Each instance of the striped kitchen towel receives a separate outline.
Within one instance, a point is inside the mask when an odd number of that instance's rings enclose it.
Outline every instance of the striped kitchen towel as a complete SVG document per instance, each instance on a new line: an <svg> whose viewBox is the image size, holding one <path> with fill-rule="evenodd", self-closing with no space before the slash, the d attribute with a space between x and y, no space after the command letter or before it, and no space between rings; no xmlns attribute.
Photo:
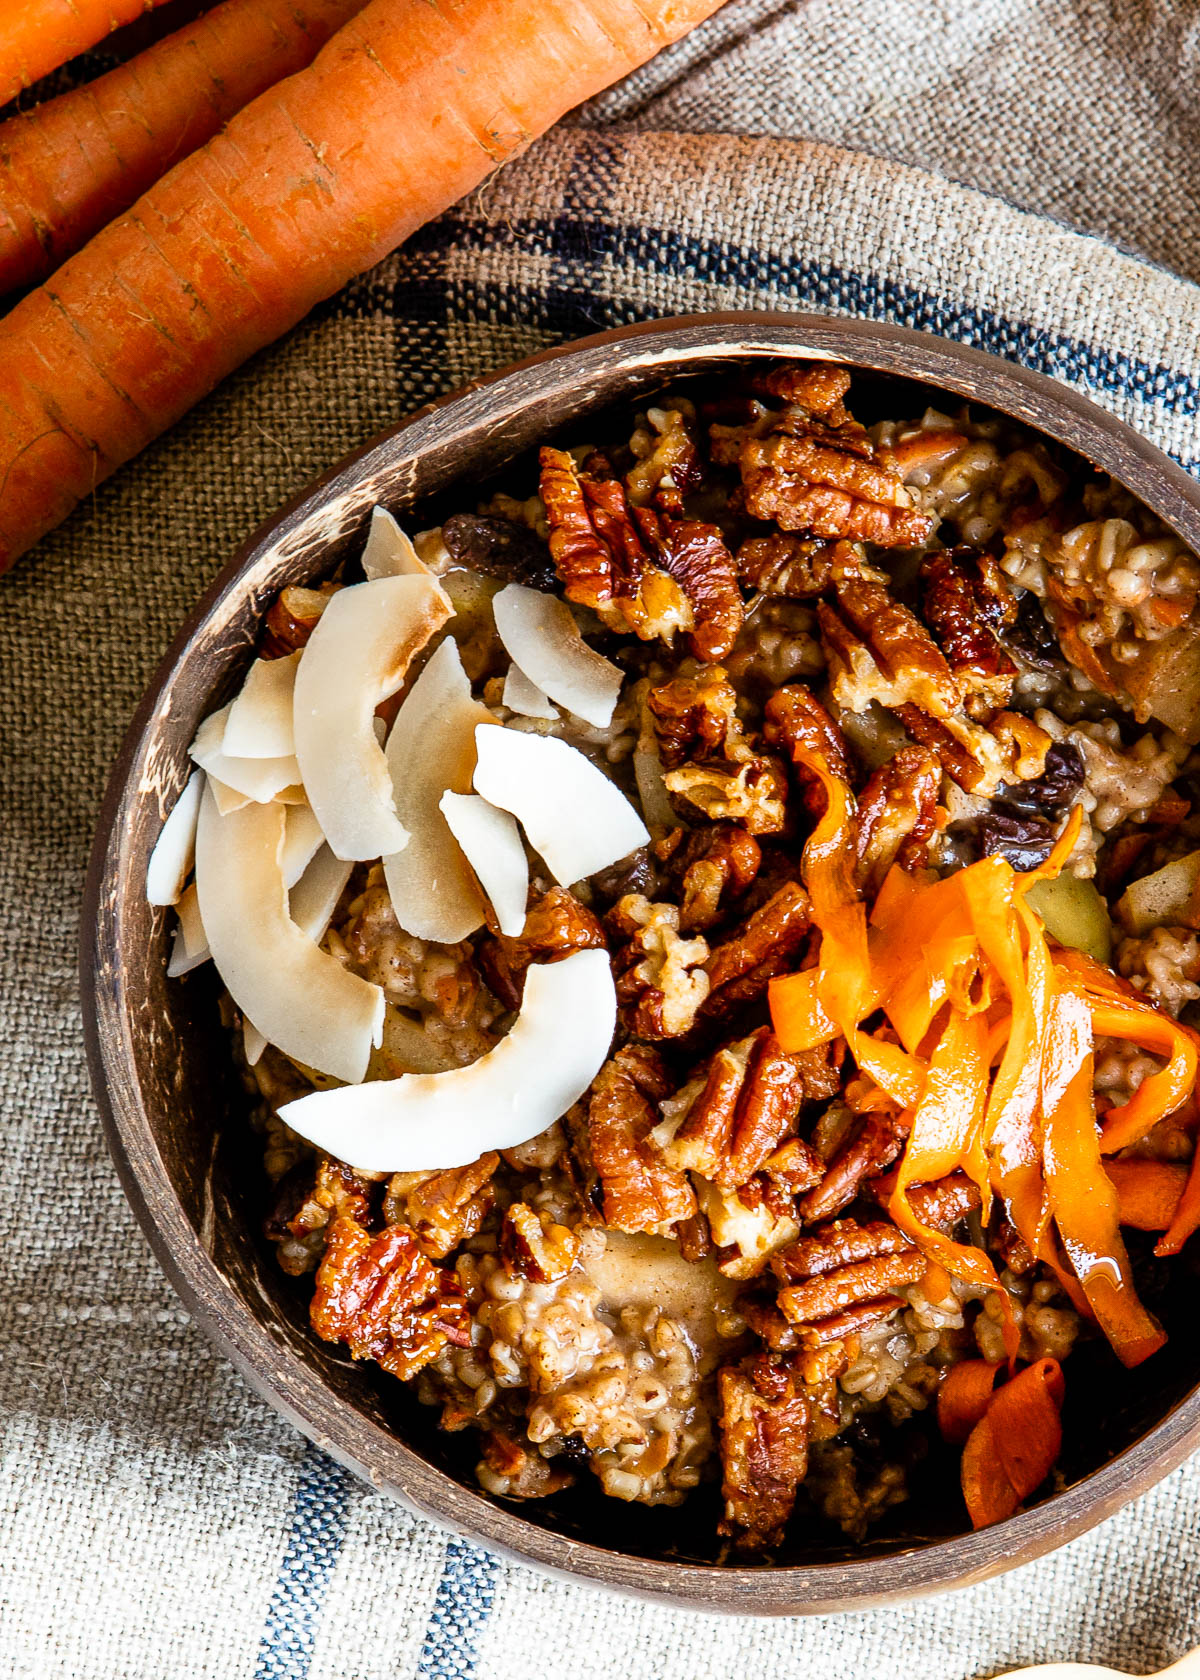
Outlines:
<svg viewBox="0 0 1200 1680"><path fill-rule="evenodd" d="M900 1680L914 1668L952 1680L1055 1657L1155 1668L1200 1641L1200 1463L1185 1467L1133 1507L1059 1554L963 1595L841 1617L763 1624L679 1613L548 1580L445 1535L352 1479L275 1417L189 1323L136 1231L105 1153L83 1071L73 965L77 897L104 776L144 682L201 588L260 518L340 453L431 395L546 344L612 324L685 311L765 306L894 320L1017 359L1094 396L1194 470L1200 461L1200 295L1193 286L1105 244L933 176L811 143L576 128L558 133L254 364L98 496L3 583L5 700L0 726L5 821L0 886L7 930L0 1052L6 1139L0 1158L6 1225L0 1264L0 1676L80 1680L521 1680L549 1669L561 1680L706 1680L816 1672L830 1680Z"/></svg>

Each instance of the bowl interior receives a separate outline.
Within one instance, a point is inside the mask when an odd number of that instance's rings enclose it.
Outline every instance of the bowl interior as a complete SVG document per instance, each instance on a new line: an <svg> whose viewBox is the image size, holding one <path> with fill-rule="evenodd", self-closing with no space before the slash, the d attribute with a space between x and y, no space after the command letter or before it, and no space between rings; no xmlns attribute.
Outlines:
<svg viewBox="0 0 1200 1680"><path fill-rule="evenodd" d="M368 449L271 524L217 583L182 634L136 720L115 774L93 870L90 1024L98 1083L127 1185L161 1256L192 1305L259 1384L314 1437L448 1521L553 1563L553 1547L521 1543L536 1531L625 1559L702 1566L718 1561L716 1489L703 1489L678 1509L631 1507L601 1496L589 1477L564 1495L523 1505L501 1532L483 1518L491 1502L474 1485L474 1432L446 1435L405 1386L316 1339L306 1323L311 1280L285 1277L260 1229L269 1197L259 1141L245 1121L249 1103L231 1062L211 969L167 981L168 916L144 903L145 865L162 819L188 772L186 750L197 723L233 691L250 659L259 614L282 585L317 580L360 547L370 507L381 500L416 528L474 500L490 475L519 495L531 484L529 448L555 432L567 442L598 441L633 400L684 372L710 376L758 346L728 345L702 354L597 354L583 371L538 385L537 366L438 407ZM1069 1533L1117 1503L1111 1487L1092 1497L1083 1483L1141 1442L1140 1477L1154 1455L1147 1438L1200 1384L1200 1328L1194 1310L1199 1267L1195 1252L1171 1263L1153 1262L1147 1241L1135 1250L1144 1297L1171 1333L1166 1349L1138 1371L1122 1371L1104 1345L1080 1347L1069 1361L1061 1478L1076 1500ZM795 1522L776 1564L795 1567L897 1558L965 1531L955 1458L941 1445L926 1413L878 1444L863 1427L861 1449L909 1461L912 1496L872 1529L864 1547L850 1548L838 1530L818 1517ZM857 373L851 404L860 418L912 413L951 402L944 389L880 370ZM1200 517L1170 481L1153 496L1153 453L1147 450L1130 486L1181 527ZM1016 1560L1018 1517L1008 1544L971 1554L980 1573ZM1198 1421L1189 1415L1169 1443L1173 1460ZM1039 1551L1056 1525L1044 1506ZM965 1555L941 1570L945 1580L968 1564Z"/></svg>

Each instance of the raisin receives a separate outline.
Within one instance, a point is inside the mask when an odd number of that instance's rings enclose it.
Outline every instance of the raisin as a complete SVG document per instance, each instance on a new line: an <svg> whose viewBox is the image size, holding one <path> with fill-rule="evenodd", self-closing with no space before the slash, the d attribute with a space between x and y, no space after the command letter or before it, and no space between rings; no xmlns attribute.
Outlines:
<svg viewBox="0 0 1200 1680"><path fill-rule="evenodd" d="M1051 824L1037 817L1011 816L1001 812L993 812L979 819L977 828L980 856L998 855L1005 858L1016 871L1030 871L1046 861L1054 844L1055 830Z"/></svg>
<svg viewBox="0 0 1200 1680"><path fill-rule="evenodd" d="M1043 774L1026 782L1001 785L995 796L995 803L1006 812L1016 816L1036 817L1054 814L1068 807L1084 781L1084 765L1078 749L1071 742L1060 742L1052 745L1047 752Z"/></svg>
<svg viewBox="0 0 1200 1680"><path fill-rule="evenodd" d="M442 539L453 561L483 574L510 582L517 582L545 592L553 592L557 586L555 568L546 542L528 527L503 518L481 515L455 514L442 527Z"/></svg>

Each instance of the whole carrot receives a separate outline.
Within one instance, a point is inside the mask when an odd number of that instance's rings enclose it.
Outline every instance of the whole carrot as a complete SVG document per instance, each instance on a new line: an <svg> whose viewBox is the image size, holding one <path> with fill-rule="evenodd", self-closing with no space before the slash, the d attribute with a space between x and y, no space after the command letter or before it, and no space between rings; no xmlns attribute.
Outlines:
<svg viewBox="0 0 1200 1680"><path fill-rule="evenodd" d="M214 135L238 111L274 83L306 67L331 35L362 8L366 0L226 0L214 9L97 80L0 124L0 294L41 280L180 160Z"/></svg>
<svg viewBox="0 0 1200 1680"><path fill-rule="evenodd" d="M113 31L163 4L165 0L3 0L3 18L0 22L0 106L8 102L49 72L98 43Z"/></svg>
<svg viewBox="0 0 1200 1680"><path fill-rule="evenodd" d="M261 95L210 142L176 167L0 323L0 570L64 517L93 487L172 424L223 377L531 142L567 110L619 78L716 10L721 0L374 0L321 51L312 66Z"/></svg>

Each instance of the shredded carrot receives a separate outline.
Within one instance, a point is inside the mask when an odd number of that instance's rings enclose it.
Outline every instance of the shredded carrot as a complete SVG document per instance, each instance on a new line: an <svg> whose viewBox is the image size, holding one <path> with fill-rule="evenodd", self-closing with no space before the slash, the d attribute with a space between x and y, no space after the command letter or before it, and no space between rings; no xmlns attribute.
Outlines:
<svg viewBox="0 0 1200 1680"><path fill-rule="evenodd" d="M937 1401L937 1422L942 1437L950 1444L963 1445L986 1412L992 1398L997 1375L1004 1368L1002 1363L976 1359L960 1361L946 1369L939 1385Z"/></svg>
<svg viewBox="0 0 1200 1680"><path fill-rule="evenodd" d="M1060 1412L1064 1394L1063 1376L1057 1360L1043 1359L1027 1367L994 1393L981 1420L975 1425L964 1447L961 1471L963 1491L973 1526L979 1529L1010 1517L1049 1475L1061 1449L1062 1433Z"/></svg>
<svg viewBox="0 0 1200 1680"><path fill-rule="evenodd" d="M5 104L45 75L103 40L108 34L161 5L165 0L26 0L15 6L7 0L0 38L0 105Z"/></svg>
<svg viewBox="0 0 1200 1680"><path fill-rule="evenodd" d="M1162 1118L1178 1109L1190 1096L1196 1084L1198 1062L1196 1038L1191 1031L1141 999L1138 1004L1092 1001L1091 1009L1094 1033L1129 1041L1168 1058L1167 1067L1144 1079L1128 1103L1108 1110L1102 1130L1102 1149L1107 1155L1138 1141Z"/></svg>
<svg viewBox="0 0 1200 1680"><path fill-rule="evenodd" d="M1116 1193L1120 1225L1148 1232L1165 1232L1172 1223L1189 1177L1187 1166L1148 1159L1111 1159L1104 1162L1104 1170Z"/></svg>
<svg viewBox="0 0 1200 1680"><path fill-rule="evenodd" d="M1200 1228L1200 1138L1198 1138L1187 1181L1170 1224L1155 1249L1155 1254L1160 1257L1170 1256L1178 1253L1191 1236Z"/></svg>
<svg viewBox="0 0 1200 1680"><path fill-rule="evenodd" d="M220 5L107 74L0 125L0 294L41 280L174 165L214 135L237 111L278 81L305 68L333 33L365 6L362 0L225 0Z"/></svg>
<svg viewBox="0 0 1200 1680"><path fill-rule="evenodd" d="M371 0L302 71L268 90L235 116L224 130L175 167L0 322L0 570L67 515L95 486L178 419L226 375L524 148L567 111L626 74L718 9L719 0ZM106 18L114 0L99 0Z"/></svg>

